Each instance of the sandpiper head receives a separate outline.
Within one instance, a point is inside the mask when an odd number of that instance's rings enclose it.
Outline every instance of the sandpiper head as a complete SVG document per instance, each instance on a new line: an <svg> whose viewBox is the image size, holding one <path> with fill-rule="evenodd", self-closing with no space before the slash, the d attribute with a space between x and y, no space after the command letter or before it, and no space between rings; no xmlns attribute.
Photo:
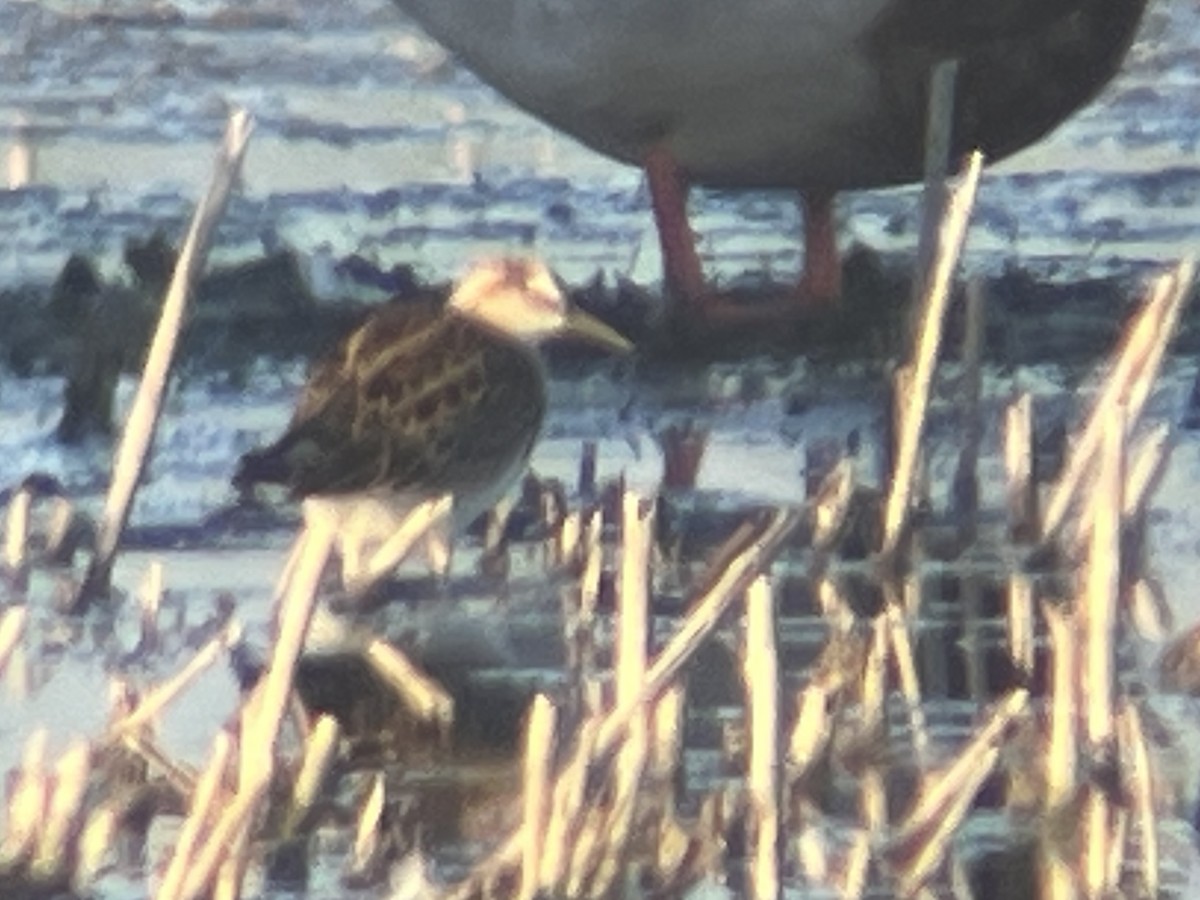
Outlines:
<svg viewBox="0 0 1200 900"><path fill-rule="evenodd" d="M547 266L538 260L530 258L498 258L475 264L456 287L448 303L448 308L456 314L468 317L525 343L534 344L552 336L575 337L617 352L628 352L633 349L631 343L614 330L588 314L574 309Z"/></svg>

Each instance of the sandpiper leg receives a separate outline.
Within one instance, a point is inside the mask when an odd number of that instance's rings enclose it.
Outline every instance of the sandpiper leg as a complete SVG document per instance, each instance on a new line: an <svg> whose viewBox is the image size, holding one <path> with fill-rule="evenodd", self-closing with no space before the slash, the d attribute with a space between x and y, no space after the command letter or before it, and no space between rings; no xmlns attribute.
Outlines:
<svg viewBox="0 0 1200 900"><path fill-rule="evenodd" d="M825 190L801 191L804 226L805 253L802 273L797 293L797 299L799 303L828 304L836 302L841 295L842 285L841 280L842 272L837 243L836 222L834 214L834 192Z"/></svg>
<svg viewBox="0 0 1200 900"><path fill-rule="evenodd" d="M655 146L646 156L644 166L662 255L666 290L689 304L702 300L706 292L706 286L693 232L688 221L687 206L688 184L685 176L670 151L661 146Z"/></svg>
<svg viewBox="0 0 1200 900"><path fill-rule="evenodd" d="M737 302L711 289L706 283L687 213L688 180L666 147L656 146L645 157L644 164L663 260L665 288L679 323L691 327L768 324L785 321L815 307L827 306L838 299L841 292L841 269L833 210L834 193L826 189L801 193L805 223L805 253L803 274L794 289L777 298L747 302Z"/></svg>

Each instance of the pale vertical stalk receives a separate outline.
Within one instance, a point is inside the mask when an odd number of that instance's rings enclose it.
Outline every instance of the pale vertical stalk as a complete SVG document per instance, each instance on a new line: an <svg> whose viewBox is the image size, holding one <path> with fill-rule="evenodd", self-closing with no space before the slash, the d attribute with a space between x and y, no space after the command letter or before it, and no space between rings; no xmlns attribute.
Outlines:
<svg viewBox="0 0 1200 900"><path fill-rule="evenodd" d="M301 827L316 803L321 790L327 779L335 759L341 734L341 729L337 719L328 714L322 714L316 721L306 740L302 764L293 784L291 809L283 829L285 835L295 834Z"/></svg>
<svg viewBox="0 0 1200 900"><path fill-rule="evenodd" d="M871 861L873 837L867 830L859 830L847 855L839 888L839 893L843 900L865 897Z"/></svg>
<svg viewBox="0 0 1200 900"><path fill-rule="evenodd" d="M1037 521L1037 490L1033 472L1034 450L1033 402L1030 392L1023 392L1006 406L1004 416L1004 459L1006 475L1006 505L1010 534L1018 539L1029 539L1036 533Z"/></svg>
<svg viewBox="0 0 1200 900"><path fill-rule="evenodd" d="M377 772L372 780L370 790L365 798L359 813L351 856L350 870L361 875L369 872L375 864L380 852L382 819L386 798L386 782L382 772Z"/></svg>
<svg viewBox="0 0 1200 900"><path fill-rule="evenodd" d="M19 574L24 570L27 561L26 557L30 515L32 503L32 492L27 486L22 486L11 495L7 512L4 549L4 566L10 573Z"/></svg>
<svg viewBox="0 0 1200 900"><path fill-rule="evenodd" d="M1032 581L1026 573L1014 570L1009 576L1007 600L1007 615L1006 619L1009 649L1012 660L1019 670L1027 675L1032 675L1034 666L1035 640L1033 610L1034 591Z"/></svg>
<svg viewBox="0 0 1200 900"><path fill-rule="evenodd" d="M62 876L70 855L68 841L80 816L92 768L91 747L85 742L77 741L60 758L55 767L52 791L47 805L46 814L29 869L35 880L46 881Z"/></svg>
<svg viewBox="0 0 1200 900"><path fill-rule="evenodd" d="M646 672L649 634L649 596L650 556L653 537L653 506L634 492L627 490L623 497L622 548L619 591L617 601L617 628L614 669L617 707L638 702ZM619 763L617 781L635 789L627 780L632 777L631 764L639 772L644 759L644 753L623 754ZM637 731L637 743L645 744L647 723L644 716L639 716L631 726L631 734Z"/></svg>
<svg viewBox="0 0 1200 900"><path fill-rule="evenodd" d="M4 673L14 652L18 646L24 634L28 619L28 606L12 606L0 613L0 674Z"/></svg>
<svg viewBox="0 0 1200 900"><path fill-rule="evenodd" d="M964 771L956 765L955 769L964 778L958 788L945 794L939 817L927 821L927 831L918 837L919 842L899 872L899 896L914 897L939 866L943 865L947 858L955 830L960 826L970 810L980 783L994 768L999 756L999 749L990 745L980 753L972 755L971 771Z"/></svg>
<svg viewBox="0 0 1200 900"><path fill-rule="evenodd" d="M285 593L276 600L275 642L266 671L242 711L241 760L239 771L239 798L257 784L268 785L275 767L275 744L292 689L292 681L317 600L317 587L334 542L335 534L330 522L319 519L303 526L297 540L305 548L300 553Z"/></svg>
<svg viewBox="0 0 1200 900"><path fill-rule="evenodd" d="M205 263L211 237L237 182L242 160L252 128L252 120L244 110L236 110L230 118L209 189L193 217L162 306L159 323L148 352L143 375L114 456L112 479L96 541L96 550L75 605L77 609L89 602L89 598L107 591L115 557L130 511L134 494L142 476L166 391L175 348L183 323L189 292Z"/></svg>
<svg viewBox="0 0 1200 900"><path fill-rule="evenodd" d="M1039 897L1048 900L1075 900L1079 895L1077 874L1071 865L1054 853L1046 853L1040 874Z"/></svg>
<svg viewBox="0 0 1200 900"><path fill-rule="evenodd" d="M1137 705L1129 700L1122 700L1119 723L1121 730L1121 744L1129 758L1128 778L1133 801L1133 810L1140 839L1142 878L1146 896L1159 897L1158 872L1160 863L1157 827L1157 818L1154 807L1152 764Z"/></svg>
<svg viewBox="0 0 1200 900"><path fill-rule="evenodd" d="M1150 286L1148 297L1126 334L1121 351L1095 403L1092 414L1082 432L1073 444L1062 474L1052 490L1042 525L1042 540L1048 541L1055 537L1065 520L1067 511L1078 490L1083 477L1090 467L1105 430L1109 427L1110 411L1123 397L1126 405L1126 427L1132 427L1139 418L1148 392L1148 385L1153 379L1168 340L1173 333L1194 276L1194 262L1186 259L1170 272L1159 276ZM1138 387L1131 391L1131 385L1139 375Z"/></svg>
<svg viewBox="0 0 1200 900"><path fill-rule="evenodd" d="M156 895L156 900L174 900L181 896L184 880L192 864L210 822L216 816L222 797L222 785L234 751L234 744L229 732L221 730L214 739L209 762L198 780L192 793L188 815L183 821L175 847Z"/></svg>
<svg viewBox="0 0 1200 900"><path fill-rule="evenodd" d="M141 621L141 640L143 647L153 646L157 640L158 630L158 619L164 592L164 570L161 560L152 560L144 573L138 596Z"/></svg>
<svg viewBox="0 0 1200 900"><path fill-rule="evenodd" d="M647 671L641 690L633 700L610 711L596 725L595 735L581 764L585 768L589 761L611 754L626 737L631 722L644 711L646 702L660 695L678 676L682 667L702 641L712 633L724 612L747 590L754 577L763 572L798 525L801 517L795 510L778 509L768 517L745 524L730 538L717 554L720 561L693 602L691 611ZM509 837L495 852L486 864L490 872L499 867L519 865L523 847L518 834ZM585 823L574 847L567 877L567 894L571 893L581 876L579 867L572 867L576 861L589 859L590 850L583 845L597 840ZM478 881L469 881L464 885L447 893L449 898L471 897Z"/></svg>
<svg viewBox="0 0 1200 900"><path fill-rule="evenodd" d="M0 870L9 869L26 860L39 837L45 819L49 778L45 766L49 732L39 727L32 732L26 741L20 766L7 795L6 831L0 844Z"/></svg>
<svg viewBox="0 0 1200 900"><path fill-rule="evenodd" d="M779 900L781 889L781 871L780 756L779 663L776 644L774 599L771 584L764 575L754 581L747 593L744 645L744 675L748 693L749 742L748 784L754 840L751 858L750 897L754 900Z"/></svg>
<svg viewBox="0 0 1200 900"><path fill-rule="evenodd" d="M888 622L891 654L896 664L900 684L907 708L915 754L919 766L923 766L928 760L928 736L925 725L925 716L908 623L898 603L887 603L885 614Z"/></svg>
<svg viewBox="0 0 1200 900"><path fill-rule="evenodd" d="M551 817L553 766L556 742L556 710L545 694L539 694L534 698L527 727L524 764L523 825L524 843L520 887L517 895L520 900L534 900L538 893L548 825Z"/></svg>
<svg viewBox="0 0 1200 900"><path fill-rule="evenodd" d="M546 828L546 839L543 846L539 880L541 887L552 896L561 893L561 884L565 877L572 855L571 836L577 829L579 815L584 803L591 758L598 724L595 719L584 720L578 731L576 749L567 765L560 773L554 784L550 818Z"/></svg>
<svg viewBox="0 0 1200 900"><path fill-rule="evenodd" d="M574 565L578 555L581 537L582 521L582 513L578 510L571 510L563 518L559 532L558 545L558 560L560 565Z"/></svg>
<svg viewBox="0 0 1200 900"><path fill-rule="evenodd" d="M1082 814L1085 839L1083 854L1083 879L1087 895L1091 897L1106 897L1105 887L1109 868L1109 858L1110 836L1109 831L1110 803L1102 791L1093 789L1088 791L1086 803Z"/></svg>
<svg viewBox="0 0 1200 900"><path fill-rule="evenodd" d="M1115 405L1100 449L1099 470L1092 493L1093 524L1089 557L1085 578L1085 596L1080 607L1087 659L1083 694L1087 699L1086 732L1093 753L1113 737L1113 701L1117 607L1120 582L1120 540L1124 454L1125 419L1123 405Z"/></svg>
<svg viewBox="0 0 1200 900"><path fill-rule="evenodd" d="M886 627L880 616L873 622L872 639L862 683L862 727L868 741L875 741L875 734L883 734L886 729L886 679L888 652L888 639ZM883 777L878 767L873 765L862 773L860 780L860 794L864 824L870 832L877 835L882 833L887 826L886 792Z"/></svg>
<svg viewBox="0 0 1200 900"><path fill-rule="evenodd" d="M946 215L939 231L936 256L923 291L922 311L908 384L907 405L900 425L893 477L886 503L884 519L884 553L894 552L907 519L921 439L924 429L931 385L953 273L962 247L982 165L982 155L977 152L971 156L966 172L948 199Z"/></svg>
<svg viewBox="0 0 1200 900"><path fill-rule="evenodd" d="M1076 686L1077 650L1073 618L1053 603L1045 603L1042 608L1047 624L1052 651L1052 666L1050 708L1050 738L1046 764L1046 807L1051 810L1061 807L1072 795L1076 786L1077 720Z"/></svg>
<svg viewBox="0 0 1200 900"><path fill-rule="evenodd" d="M649 762L650 773L654 778L664 781L669 780L679 764L682 748L685 691L681 684L674 684L664 692L654 707L652 715L653 737Z"/></svg>

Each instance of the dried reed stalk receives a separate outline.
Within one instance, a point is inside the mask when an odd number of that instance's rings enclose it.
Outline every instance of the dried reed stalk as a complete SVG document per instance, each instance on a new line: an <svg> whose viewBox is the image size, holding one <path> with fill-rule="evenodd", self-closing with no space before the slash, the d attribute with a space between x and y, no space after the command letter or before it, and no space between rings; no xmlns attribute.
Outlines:
<svg viewBox="0 0 1200 900"><path fill-rule="evenodd" d="M31 489L27 485L23 485L12 494L7 511L3 562L5 569L10 576L20 579L27 565L27 550L30 516L33 498Z"/></svg>
<svg viewBox="0 0 1200 900"><path fill-rule="evenodd" d="M252 120L244 110L237 110L231 115L216 163L212 182L192 220L163 303L159 323L148 352L142 378L124 427L114 460L112 480L96 542L96 549L81 587L71 602L69 611L82 611L94 598L107 594L114 561L128 518L135 492L143 474L166 391L175 348L183 323L189 290L205 263L211 237L235 185L252 128Z"/></svg>
<svg viewBox="0 0 1200 900"><path fill-rule="evenodd" d="M1050 735L1046 763L1046 782L1045 805L1048 810L1055 810L1063 807L1075 793L1077 782L1077 717L1078 713L1076 673L1078 652L1074 619L1057 605L1052 603L1042 603L1042 609L1047 625L1052 653L1052 666L1050 696Z"/></svg>
<svg viewBox="0 0 1200 900"><path fill-rule="evenodd" d="M1120 401L1126 406L1125 428L1131 429L1136 426L1168 343L1173 334L1194 277L1194 263L1186 259L1169 272L1159 276L1150 286L1146 300L1125 333L1122 344L1108 377L1100 391L1088 421L1072 446L1061 476L1051 491L1042 525L1042 542L1052 541L1058 534L1086 473L1091 467L1104 433L1110 427L1112 411Z"/></svg>
<svg viewBox="0 0 1200 900"><path fill-rule="evenodd" d="M929 741L925 723L925 716L908 622L899 602L889 602L884 611L888 627L891 653L895 663L902 694L907 708L915 756L919 765L924 765L928 760Z"/></svg>
<svg viewBox="0 0 1200 900"><path fill-rule="evenodd" d="M758 576L746 594L746 618L744 642L744 676L748 695L747 702L749 749L747 776L753 843L750 854L749 895L753 900L778 900L781 894L781 844L782 834L780 762L780 668L776 643L774 598L771 584L765 576Z"/></svg>
<svg viewBox="0 0 1200 900"><path fill-rule="evenodd" d="M1113 700L1115 673L1117 606L1121 575L1120 550L1122 497L1124 480L1125 420L1123 405L1117 404L1112 409L1109 426L1103 436L1097 473L1091 493L1092 523L1090 550L1084 577L1084 593L1077 606L1080 629L1083 635L1086 658L1082 691L1086 701L1086 732L1092 754L1105 752L1103 748L1114 735Z"/></svg>
<svg viewBox="0 0 1200 900"><path fill-rule="evenodd" d="M393 688L406 707L416 716L436 726L444 736L448 734L454 721L455 711L454 699L438 681L419 669L405 654L380 637L369 641L363 652L365 659L378 674Z"/></svg>
<svg viewBox="0 0 1200 900"><path fill-rule="evenodd" d="M29 866L29 874L35 881L48 882L58 880L65 876L72 849L69 845L83 817L83 806L92 770L92 749L86 742L76 741L59 759L55 766L50 795L46 807L46 816L41 825Z"/></svg>
<svg viewBox="0 0 1200 900"><path fill-rule="evenodd" d="M742 526L721 549L714 570L687 618L651 665L635 697L604 715L591 729L583 728L577 749L567 770L574 784L594 765L619 749L627 738L629 724L675 681L684 663L716 626L722 614L770 564L801 520L797 511L777 510L765 520ZM509 837L462 883L445 891L443 898L458 900L475 896L483 883L521 863L523 843L519 832ZM565 872L568 893L582 886L580 879L591 870L573 862L590 858L589 842L598 842L595 826L586 823L578 828L572 861L563 864L560 857L543 863L543 883L547 883L546 872L553 867ZM550 829L555 834L561 833L574 798L563 788L565 775L556 782L554 808ZM607 813L599 813L595 819L607 822Z"/></svg>
<svg viewBox="0 0 1200 900"><path fill-rule="evenodd" d="M1025 572L1015 571L1009 576L1006 621L1010 656L1018 669L1027 677L1031 677L1034 671L1035 657L1034 593L1032 580Z"/></svg>
<svg viewBox="0 0 1200 900"><path fill-rule="evenodd" d="M342 730L336 718L328 714L321 714L317 719L306 739L301 767L295 778L292 790L292 802L282 832L285 837L297 834L303 829L324 785L328 779L336 755Z"/></svg>
<svg viewBox="0 0 1200 900"><path fill-rule="evenodd" d="M228 731L221 730L214 739L209 762L196 784L190 800L189 812L183 823L172 855L156 895L156 900L175 900L182 895L184 881L206 836L215 820L220 805L225 799L224 784L234 755L234 742Z"/></svg>
<svg viewBox="0 0 1200 900"><path fill-rule="evenodd" d="M1038 509L1037 488L1034 477L1034 432L1032 395L1023 391L1006 407L1004 417L1004 459L1006 475L1006 503L1009 533L1015 540L1030 540L1037 532Z"/></svg>
<svg viewBox="0 0 1200 900"><path fill-rule="evenodd" d="M917 465L919 445L924 429L930 389L941 335L944 314L950 295L951 279L961 251L982 165L982 155L977 152L971 155L965 174L948 197L946 214L939 229L936 254L928 274L924 276L919 326L908 378L901 379L906 386L904 413L899 424L894 468L885 508L883 554L888 557L895 552L907 519Z"/></svg>
<svg viewBox="0 0 1200 900"><path fill-rule="evenodd" d="M1122 699L1118 719L1121 746L1128 759L1127 774L1135 821L1140 837L1142 880L1146 896L1159 897L1159 873L1158 820L1154 806L1152 765L1149 750L1136 704L1127 699Z"/></svg>
<svg viewBox="0 0 1200 900"><path fill-rule="evenodd" d="M28 621L28 607L23 605L10 607L0 614L0 674L4 673L14 653L20 644L26 629Z"/></svg>
<svg viewBox="0 0 1200 900"><path fill-rule="evenodd" d="M552 810L552 781L556 743L556 710L546 695L538 694L534 699L529 715L525 745L523 811L523 846L521 879L517 897L521 900L534 900L541 886L540 875L547 832Z"/></svg>
<svg viewBox="0 0 1200 900"><path fill-rule="evenodd" d="M158 716L190 685L203 673L220 660L228 649L241 640L241 625L235 621L230 623L196 652L180 672L144 696L135 708L110 725L105 740L112 741L120 739L141 728Z"/></svg>

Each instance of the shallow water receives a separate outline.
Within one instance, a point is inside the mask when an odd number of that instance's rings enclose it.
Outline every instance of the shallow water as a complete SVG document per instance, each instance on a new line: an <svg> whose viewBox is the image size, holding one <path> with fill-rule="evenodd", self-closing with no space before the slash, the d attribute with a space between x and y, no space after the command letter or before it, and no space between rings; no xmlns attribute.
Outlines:
<svg viewBox="0 0 1200 900"><path fill-rule="evenodd" d="M244 257L283 241L312 258L317 293L334 294L348 287L331 280L327 260L358 252L382 266L411 262L424 274L443 278L486 249L529 245L547 256L569 280L583 280L599 267L654 282L659 270L646 199L636 171L600 158L514 109L453 64L384 0L356 0L332 10L311 0L256 5L241 23L228 14L241 6L220 2L175 4L185 17L175 25L154 26L149 4L130 0L118 3L10 3L0 13L7 39L0 47L0 129L11 141L20 116L32 124L37 153L35 187L4 196L0 206L0 284L52 277L70 250L100 254L114 275L121 242L161 226L177 236L209 172L214 144L232 105L246 106L258 122L245 170L245 189L222 226L218 255ZM1063 277L1123 270L1180 256L1198 234L1195 99L1200 73L1193 51L1200 15L1191 3L1157 3L1121 75L1090 105L1043 142L1000 165L984 179L968 254L969 266L995 271L1012 262ZM727 278L765 266L782 277L798 269L798 215L789 199L765 193L701 193L695 223L716 272ZM844 237L886 251L911 251L915 232L915 188L846 195L841 206Z"/></svg>
<svg viewBox="0 0 1200 900"><path fill-rule="evenodd" d="M316 293L334 297L350 289L332 274L331 261L358 252L383 267L409 262L428 277L443 278L486 249L533 246L573 281L601 268L653 282L659 265L638 173L600 158L519 113L453 65L386 3L363 0L333 5L305 0L269 4L270 20L214 25L237 4L196 0L176 5L188 18L165 28L146 22L147 3L10 2L0 12L0 120L13 140L18 113L34 124L38 174L33 186L0 195L0 287L52 278L72 250L95 254L110 277L125 278L118 261L123 240L163 227L177 237L208 175L214 146L231 104L248 107L257 120L242 191L220 231L216 258L243 258L285 242L307 256ZM103 728L110 674L157 681L189 659L225 591L237 599L237 615L260 642L265 636L270 593L291 536L287 527L217 537L202 524L233 501L227 481L237 455L282 428L304 371L299 364L262 364L239 392L197 375L174 390L132 523L144 542L121 556L114 583L132 594L152 561L164 563L173 638L147 659L131 657L140 632L132 606L67 623L41 603L29 634L37 657L23 686L9 674L0 701L0 771L9 770L34 727L50 728L52 752ZM965 268L993 272L1014 262L1057 277L1140 270L1194 248L1200 229L1200 168L1196 167L1199 7L1179 2L1155 6L1124 72L1099 99L1044 143L1003 163L985 177ZM861 432L861 477L877 480L883 398L878 371L812 369L803 361L752 360L644 379L616 370L554 385L552 411L532 465L537 474L574 484L581 441L597 440L600 479L623 473L636 488L653 491L663 470L655 435L667 424L693 418L712 432L697 486L704 497L727 508L801 500L806 447ZM57 475L85 508L99 510L108 475L108 446L64 450L52 440L62 392L58 379L0 380L0 487L36 469ZM781 277L797 270L797 215L789 199L767 194L701 193L696 221L705 254L725 279L763 265ZM1180 625L1199 619L1200 437L1182 434L1153 505L1151 566ZM914 189L850 194L841 203L843 235L886 251L908 252L916 234ZM214 730L238 702L234 678L222 666L198 682L186 712L174 711L161 723L166 748L192 764L204 760ZM1074 373L1049 366L987 375L993 406L1018 385L1047 400L1074 389ZM938 405L929 450L934 504L943 504L958 440L952 397ZM497 652L547 650L545 604L521 614L506 609ZM455 613L426 602L404 611L421 630L453 632L471 612L494 611L494 599L473 597ZM1153 404L1153 417L1178 422L1196 368L1191 361L1172 364ZM930 712L947 745L963 740L975 705L946 700ZM346 897L336 877L343 850L333 838L308 896ZM985 437L984 504L1001 500L997 428ZM145 896L145 872L119 868L101 886L106 897ZM522 656L523 677L556 678L545 658ZM810 622L791 632L798 658L815 644ZM52 576L35 575L33 595L52 595ZM98 10L126 17L122 24L87 21ZM125 380L118 401L124 410L133 385ZM1146 644L1141 665L1148 669L1157 648ZM165 828L151 839L168 846L174 836ZM1181 723L1190 711L1177 702L1171 713ZM705 772L703 755L692 759L696 779ZM155 542L163 534L183 535L177 544ZM1177 862L1189 861L1186 835Z"/></svg>

